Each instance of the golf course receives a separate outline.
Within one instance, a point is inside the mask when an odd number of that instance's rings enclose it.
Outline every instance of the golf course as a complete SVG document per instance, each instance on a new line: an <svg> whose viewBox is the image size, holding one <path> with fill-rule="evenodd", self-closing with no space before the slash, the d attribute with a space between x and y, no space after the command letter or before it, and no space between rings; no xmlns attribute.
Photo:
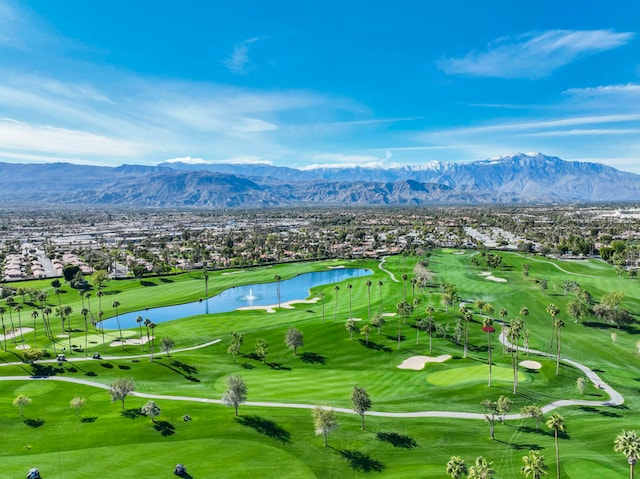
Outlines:
<svg viewBox="0 0 640 479"><path fill-rule="evenodd" d="M491 462L497 478L521 478L522 458L532 450L543 456L550 477L556 477L558 453L560 478L629 477L629 464L625 455L614 451L614 440L624 430L640 430L640 339L638 325L640 294L639 284L601 260L564 261L514 252L491 252L502 257L500 263L487 264L486 254L473 250L437 249L424 256L393 255L380 260L332 260L105 281L99 285L90 280L81 294L66 283L55 289L49 280L3 283L3 287L48 291L47 301L36 301L18 293L0 302L4 334L0 334L0 429L3 434L0 462L2 478L24 477L31 468L38 468L43 478L96 477L112 478L172 477L176 464L184 464L190 478L338 478L371 476L389 478L445 478L449 458L460 455L469 466L480 456ZM189 303L206 305L207 299L251 285L246 308L154 321L154 309ZM312 287L307 296L283 301L288 282L307 273L355 270L359 275ZM314 407L334 411L336 423L320 432L314 421ZM135 327L104 329L91 318L118 322L132 312L138 319ZM229 408L228 391L235 376L246 386L246 395ZM370 402L361 416L354 409L355 385L365 390ZM114 383L127 379L133 386L129 393L112 401ZM545 424L554 412L562 417L565 430L557 434ZM607 305L613 295L616 299L608 317L595 315L596 305ZM545 415L538 422L520 411L534 405ZM508 408L490 412L486 406L504 397ZM268 291L275 299L264 305L258 299ZM618 322L608 320L624 310L630 314ZM149 415L150 400L159 408Z"/></svg>

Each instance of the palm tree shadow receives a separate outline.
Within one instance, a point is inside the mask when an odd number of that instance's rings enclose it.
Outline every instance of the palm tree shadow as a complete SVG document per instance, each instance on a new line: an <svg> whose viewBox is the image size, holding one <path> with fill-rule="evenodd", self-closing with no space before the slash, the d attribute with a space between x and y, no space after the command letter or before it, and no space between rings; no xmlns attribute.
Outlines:
<svg viewBox="0 0 640 479"><path fill-rule="evenodd" d="M376 436L378 440L389 443L398 448L412 449L418 446L417 442L411 437L394 432L378 432Z"/></svg>
<svg viewBox="0 0 640 479"><path fill-rule="evenodd" d="M283 443L288 443L290 440L291 434L286 430L273 421L261 417L256 415L246 416L236 417L235 421L245 426L251 427L259 433L271 438L275 439Z"/></svg>
<svg viewBox="0 0 640 479"><path fill-rule="evenodd" d="M360 451L350 450L344 450L342 451L338 451L341 456L346 459L352 469L359 472L381 472L386 469L385 464Z"/></svg>

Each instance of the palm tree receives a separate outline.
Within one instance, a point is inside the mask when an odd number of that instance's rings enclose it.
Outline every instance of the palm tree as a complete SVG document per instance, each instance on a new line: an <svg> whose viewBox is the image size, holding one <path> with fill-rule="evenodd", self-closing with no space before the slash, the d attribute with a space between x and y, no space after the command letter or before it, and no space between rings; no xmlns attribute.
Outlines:
<svg viewBox="0 0 640 479"><path fill-rule="evenodd" d="M153 356L155 347L155 334L151 339L150 351L151 355L150 356L150 361L153 360ZM154 329L155 329L156 325L154 322L150 321L147 327L151 330L152 334Z"/></svg>
<svg viewBox="0 0 640 479"><path fill-rule="evenodd" d="M372 281L367 279L366 283L368 296L368 316L367 318L370 322L371 318L371 291Z"/></svg>
<svg viewBox="0 0 640 479"><path fill-rule="evenodd" d="M20 313L23 308L24 307L20 304L15 304L14 309L18 314L18 326L20 333L21 337L21 341L24 345L24 335L22 331L21 318L21 317Z"/></svg>
<svg viewBox="0 0 640 479"><path fill-rule="evenodd" d="M559 447L558 440L559 432L564 432L566 428L565 423L563 417L556 413L552 413L550 417L546 422L547 427L553 430L554 432L556 459L557 479L560 479L560 468Z"/></svg>
<svg viewBox="0 0 640 479"><path fill-rule="evenodd" d="M98 298L99 302L99 313L101 313L103 310L101 304L102 298L104 294L100 289L99 289L97 293L96 294ZM98 315L100 316L102 315ZM100 319L101 321L101 318Z"/></svg>
<svg viewBox="0 0 640 479"><path fill-rule="evenodd" d="M464 349L463 358L467 358L468 350L469 325L470 322L473 318L472 314L469 310L465 311L463 315L464 325Z"/></svg>
<svg viewBox="0 0 640 479"><path fill-rule="evenodd" d="M37 342L37 332L36 321L39 316L39 314L37 310L33 310L35 311L32 311L31 316L33 320L34 338L34 346Z"/></svg>
<svg viewBox="0 0 640 479"><path fill-rule="evenodd" d="M524 323L523 328L526 329L526 319L529 314L529 311L527 307L522 307L519 313L523 318Z"/></svg>
<svg viewBox="0 0 640 479"><path fill-rule="evenodd" d="M554 338L554 330L553 325L557 315L558 315L560 311L559 308L554 304L552 303L548 305L546 309L547 313L551 316L552 320L551 340L550 345L549 352L551 352L553 348Z"/></svg>
<svg viewBox="0 0 640 479"><path fill-rule="evenodd" d="M406 318L410 315L413 310L413 306L408 303L403 301L397 304L398 316L398 327L397 346L398 350L400 347L402 322L400 320L401 316L403 318L403 322L406 322Z"/></svg>
<svg viewBox="0 0 640 479"><path fill-rule="evenodd" d="M523 330L523 322L520 318L516 317L511 322L509 326L508 333L509 342L511 343L511 351L513 375L514 379L513 386L514 386L513 393L516 394L518 382L519 354L518 342Z"/></svg>
<svg viewBox="0 0 640 479"><path fill-rule="evenodd" d="M338 285L335 285L334 288L335 296L334 315L334 321L336 321L337 315L338 297L338 293L339 289L340 289Z"/></svg>
<svg viewBox="0 0 640 479"><path fill-rule="evenodd" d="M614 451L619 452L626 456L630 467L630 479L633 479L634 475L634 469L635 465L640 459L640 438L635 431L628 431L624 430L621 434L618 435L614 441Z"/></svg>
<svg viewBox="0 0 640 479"><path fill-rule="evenodd" d="M380 279L377 283L379 290L380 309L380 314L382 314L383 310L382 293L382 289L383 283Z"/></svg>
<svg viewBox="0 0 640 479"><path fill-rule="evenodd" d="M543 475L546 475L548 467L544 463L544 456L538 452L534 450L530 450L527 456L523 456L522 460L524 464L520 470L521 474L528 478L530 477L533 479L541 479Z"/></svg>
<svg viewBox="0 0 640 479"><path fill-rule="evenodd" d="M407 296L406 283L408 278L407 274L402 274L401 279L402 277L403 285L403 291L404 301L406 304L407 300Z"/></svg>
<svg viewBox="0 0 640 479"><path fill-rule="evenodd" d="M324 292L320 292L319 294L321 302L322 312L322 322L324 325L325 317L325 304L324 302L325 294Z"/></svg>
<svg viewBox="0 0 640 479"><path fill-rule="evenodd" d="M448 462L446 466L446 474L452 479L462 479L466 475L468 471L465 463L461 456L452 456Z"/></svg>
<svg viewBox="0 0 640 479"><path fill-rule="evenodd" d="M487 332L488 350L489 376L488 387L491 387L492 363L491 354L491 333L495 332L495 328L492 325L492 320L489 316L483 319L483 324L482 329L486 334Z"/></svg>
<svg viewBox="0 0 640 479"><path fill-rule="evenodd" d="M0 306L0 318L4 343L4 350L7 351L6 337L7 335L5 327L4 319L4 315L6 311L6 307Z"/></svg>
<svg viewBox="0 0 640 479"><path fill-rule="evenodd" d="M12 314L13 308L15 305L15 301L12 297L10 297L6 299L6 304L8 308L10 318L11 328L13 335L13 341L15 345L17 342L16 338L17 336L15 332L15 326L13 320Z"/></svg>
<svg viewBox="0 0 640 479"><path fill-rule="evenodd" d="M82 314L84 318L85 334L85 349L84 347L86 357L88 354L88 322L87 317L89 313L89 310L83 307L80 313Z"/></svg>
<svg viewBox="0 0 640 479"><path fill-rule="evenodd" d="M62 330L64 333L64 324L67 320L68 330L69 334L67 335L69 348L69 353L72 353L71 340L71 334L70 315L73 311L70 305L63 305L59 312L61 318Z"/></svg>
<svg viewBox="0 0 640 479"><path fill-rule="evenodd" d="M349 293L349 318L353 318L352 311L352 291L353 285L350 283L346 285Z"/></svg>
<svg viewBox="0 0 640 479"><path fill-rule="evenodd" d="M143 320L142 316L138 315L135 320L138 324L139 326L140 337L140 341L142 346L142 350L144 353L144 343L142 340L142 326Z"/></svg>
<svg viewBox="0 0 640 479"><path fill-rule="evenodd" d="M124 341L122 333L121 325L119 319L118 308L120 304L118 300L115 300L112 305L112 306L115 310L115 315L118 326L120 339L121 347L123 351L125 350L124 345Z"/></svg>
<svg viewBox="0 0 640 479"><path fill-rule="evenodd" d="M276 287L278 303L278 307L282 306L281 305L280 286L281 276L276 274L274 277L275 283L276 281Z"/></svg>
<svg viewBox="0 0 640 479"><path fill-rule="evenodd" d="M558 317L554 322L554 326L556 333L556 376L559 375L559 363L561 347L561 330L565 325L564 321Z"/></svg>

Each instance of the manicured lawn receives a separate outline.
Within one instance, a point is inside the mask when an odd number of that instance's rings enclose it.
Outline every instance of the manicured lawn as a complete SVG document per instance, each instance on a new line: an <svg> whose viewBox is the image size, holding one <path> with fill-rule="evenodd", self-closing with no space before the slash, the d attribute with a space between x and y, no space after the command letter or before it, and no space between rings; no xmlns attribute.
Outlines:
<svg viewBox="0 0 640 479"><path fill-rule="evenodd" d="M66 285L60 302L72 306L72 341L80 350L67 354L68 362L0 366L1 376L48 375L84 379L108 385L117 377L133 377L138 392L217 399L223 395L228 375L239 374L248 386L248 401L287 402L350 408L353 384L366 387L376 411L405 412L424 410L482 412L480 401L505 395L513 399L512 413L529 404L544 405L559 399L606 400L602 391L589 384L581 396L575 385L582 372L563 363L556 377L554 360L520 354L520 359L536 359L544 365L540 371L520 370L518 394L512 395L511 357L493 335L493 387L488 389L487 336L481 329L482 316L474 309L469 328L469 358L462 359L462 346L451 337L459 314L457 305L445 311L437 283L421 290L409 282L417 258L397 256L386 259L385 267L395 275L396 282L373 261L306 263L243 270L237 274L210 273L209 294L237 285L264 282L339 265L370 268L375 275L317 288L310 297L324 296L322 302L269 312L258 310L197 316L159 324L153 333L156 337L156 360L136 356L148 352L150 345L118 347L103 344L100 332L90 331L88 352L82 351L85 339L81 297ZM223 405L156 399L163 411L155 424L138 413L146 398L127 398L124 415L118 402L112 404L106 391L88 386L52 381L1 381L0 386L0 429L4 431L0 462L7 477L17 477L38 466L46 478L82 475L120 477L170 477L176 463L183 462L193 477L356 477L373 474L393 478L442 477L450 455L461 454L469 464L480 454L493 461L499 477L518 477L522 457L530 448L540 448L552 472L555 468L553 436L543 427L537 432L531 418L496 425L496 441L490 441L487 425L481 420L366 417L366 431L360 431L359 416L339 414L340 428L330 435L328 449L314 433L310 410L241 406L239 419ZM504 252L504 269L491 271L505 283L488 280L471 263L471 250L460 256L442 249L427 259L437 281L456 285L461 300L471 306L478 299L493 303L496 330L500 331L498 310L506 308L508 322L526 305L530 312L526 319L532 348L549 351L552 321L546 310L547 304L556 303L566 324L562 332L562 355L588 365L625 397L625 406L614 408L570 406L559 411L565 418L569 432L561 439L561 459L564 477L624 477L628 470L625 457L613 452L613 439L624 428L639 428L637 385L637 326L618 330L588 316L578 325L568 316L566 306L575 296L562 290L562 282L571 279L590 291L595 299L614 290L626 293L621 306L636 314L640 311L640 299L636 281L618 278L613 268L600 262L560 262ZM201 272L160 278L114 281L106 284L101 301L105 317L113 315L112 301L120 301L119 312L196 300L205 294ZM368 340L357 332L351 340L344 324L351 311L361 328L367 323L370 297L372 312L396 313L396 304L405 298L417 307L405 324L400 316L388 316L380 334L373 327ZM431 354L427 332L416 335L415 320L424 317L427 306L434 306L436 323L448 327L447 334L433 333ZM427 365L422 371L401 370L396 367L410 356L451 354L451 361ZM219 338L223 341L205 348L167 354L159 351L160 337L171 336L177 349L198 345ZM292 326L303 332L305 342L296 355L284 344L285 331ZM237 329L245 336L236 364L227 352L229 333ZM52 344L39 329L36 343L32 332L25 335L25 342L54 352ZM33 399L21 418L10 402L21 393ZM14 362L20 357L13 340L8 340L8 352L0 352L0 362ZM252 354L257 339L266 339L270 349L264 361ZM77 418L68 403L76 395L88 399ZM32 327L31 306L26 303L21 313L24 326ZM126 358L79 361L94 352ZM58 301L47 281L33 286L50 289L49 302L54 311ZM52 315L53 334L62 334L59 318ZM549 288L543 292L535 280L546 278ZM97 312L99 302L94 289L90 302ZM531 266L527 279L521 273L524 262ZM139 337L138 328L127 331L126 337ZM61 338L56 350L67 345L67 340ZM183 414L190 414L192 421L182 421Z"/></svg>

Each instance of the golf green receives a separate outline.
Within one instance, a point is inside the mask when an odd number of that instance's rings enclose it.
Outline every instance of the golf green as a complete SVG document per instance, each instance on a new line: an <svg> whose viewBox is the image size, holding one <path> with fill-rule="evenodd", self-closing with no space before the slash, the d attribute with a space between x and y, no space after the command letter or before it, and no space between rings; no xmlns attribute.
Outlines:
<svg viewBox="0 0 640 479"><path fill-rule="evenodd" d="M426 379L428 383L438 386L457 386L465 384L488 382L489 370L487 365L471 365L469 366L458 367L427 374ZM513 381L513 369L494 365L492 368L492 382L506 382L508 383ZM518 381L521 383L530 381L530 377L519 370L518 375Z"/></svg>

